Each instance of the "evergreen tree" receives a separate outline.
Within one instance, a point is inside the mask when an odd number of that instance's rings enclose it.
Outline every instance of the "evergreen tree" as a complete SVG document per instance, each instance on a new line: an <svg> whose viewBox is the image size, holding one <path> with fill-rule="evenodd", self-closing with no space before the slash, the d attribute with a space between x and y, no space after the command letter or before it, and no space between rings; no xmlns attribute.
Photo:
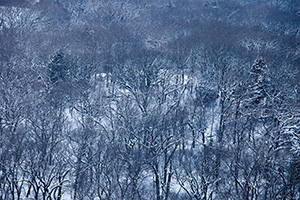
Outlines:
<svg viewBox="0 0 300 200"><path fill-rule="evenodd" d="M49 65L48 66L50 82L53 84L55 84L59 82L60 81L66 81L70 79L70 64L66 59L63 53L61 52L59 52L55 55L54 55Z"/></svg>
<svg viewBox="0 0 300 200"><path fill-rule="evenodd" d="M254 106L256 106L259 104L263 103L264 99L266 96L265 86L266 80L266 71L265 73L266 65L266 61L262 58L260 58L254 61L256 62L252 65L251 70L251 84L249 88L249 93L250 91L249 98L249 103Z"/></svg>

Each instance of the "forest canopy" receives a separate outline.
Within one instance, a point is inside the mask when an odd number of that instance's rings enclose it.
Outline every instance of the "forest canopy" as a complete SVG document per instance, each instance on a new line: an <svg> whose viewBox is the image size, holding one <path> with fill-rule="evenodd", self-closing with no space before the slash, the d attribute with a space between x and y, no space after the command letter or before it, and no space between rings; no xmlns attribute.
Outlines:
<svg viewBox="0 0 300 200"><path fill-rule="evenodd" d="M296 0L147 0L1 0L0 5L0 200L30 199L81 200L182 200L216 200L221 199L250 200L300 199L300 2Z"/></svg>

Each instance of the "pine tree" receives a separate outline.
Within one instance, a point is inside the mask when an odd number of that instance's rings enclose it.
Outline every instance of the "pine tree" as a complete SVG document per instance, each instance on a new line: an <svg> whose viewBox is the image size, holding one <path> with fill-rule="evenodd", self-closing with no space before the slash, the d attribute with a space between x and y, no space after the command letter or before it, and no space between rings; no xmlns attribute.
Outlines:
<svg viewBox="0 0 300 200"><path fill-rule="evenodd" d="M48 100L53 103L52 104L54 107L62 102L68 102L74 94L76 85L76 77L73 75L77 72L75 72L75 68L72 64L66 57L64 53L60 51L59 51L52 57L51 61L48 65L48 84L46 90L47 95L48 93Z"/></svg>
<svg viewBox="0 0 300 200"><path fill-rule="evenodd" d="M265 87L266 85L266 71L265 73L266 65L266 61L262 58L260 58L254 61L256 62L252 65L251 70L251 74L250 79L251 77L251 84L249 90L250 92L249 97L249 103L255 106L256 106L259 104L263 103L264 100L267 94L266 93Z"/></svg>
<svg viewBox="0 0 300 200"><path fill-rule="evenodd" d="M69 73L70 75L70 67L68 62L65 58L64 54L61 52L59 52L55 55L54 55L52 59L50 64L48 65L49 71L49 75L50 81L53 85L54 84L61 80L62 81L66 81L68 78Z"/></svg>

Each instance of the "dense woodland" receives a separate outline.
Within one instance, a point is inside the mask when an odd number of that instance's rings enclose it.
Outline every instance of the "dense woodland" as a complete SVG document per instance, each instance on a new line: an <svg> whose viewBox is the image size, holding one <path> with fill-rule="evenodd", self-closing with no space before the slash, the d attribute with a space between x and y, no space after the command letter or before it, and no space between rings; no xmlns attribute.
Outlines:
<svg viewBox="0 0 300 200"><path fill-rule="evenodd" d="M278 200L300 200L300 2L295 0L93 0L0 0L0 200L69 200Z"/></svg>

